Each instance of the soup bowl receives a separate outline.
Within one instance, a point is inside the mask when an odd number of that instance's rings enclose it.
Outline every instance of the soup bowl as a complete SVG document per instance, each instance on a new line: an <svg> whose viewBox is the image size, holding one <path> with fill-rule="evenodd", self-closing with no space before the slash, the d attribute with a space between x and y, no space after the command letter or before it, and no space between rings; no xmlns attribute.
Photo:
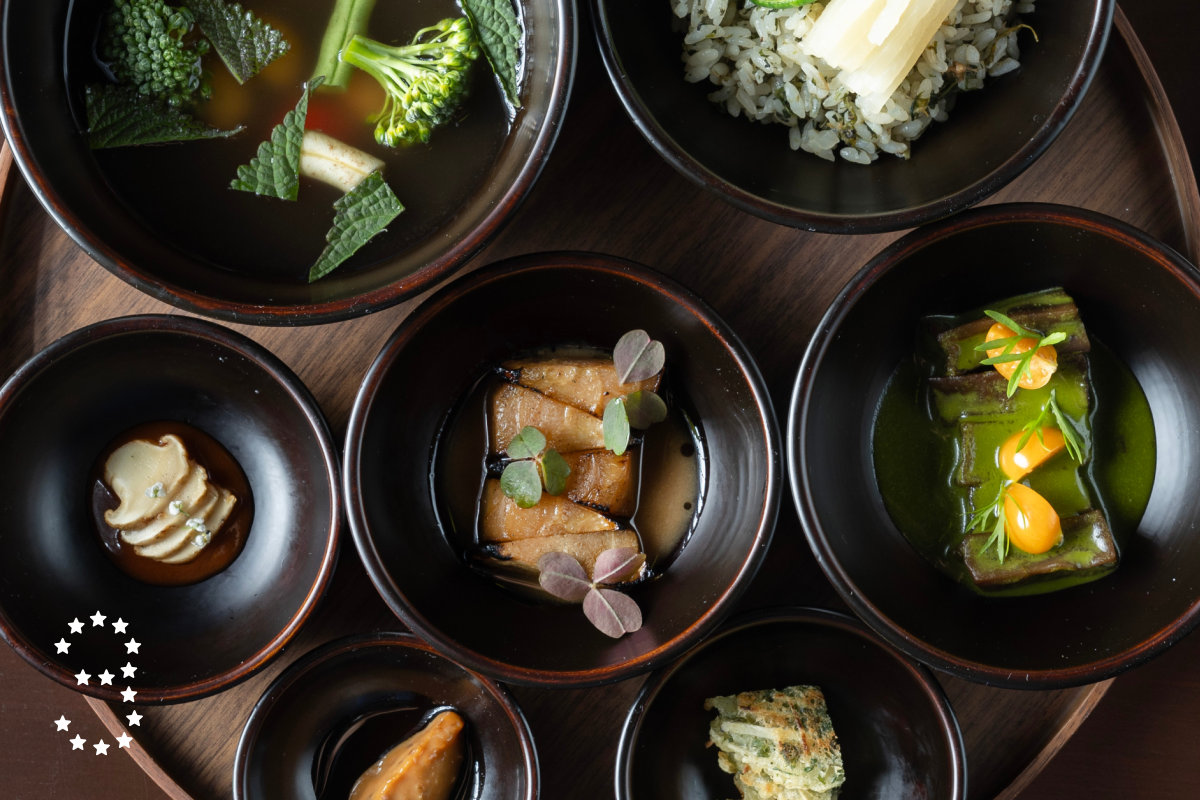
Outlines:
<svg viewBox="0 0 1200 800"><path fill-rule="evenodd" d="M1036 30L1041 43L1022 40L1019 70L989 80L982 91L960 94L947 122L937 123L912 145L909 160L887 155L866 167L839 158L832 162L790 147L785 126L750 123L744 115L734 118L706 97L718 88L708 81L686 83L681 58L684 32L673 29L675 0L640 4L592 0L597 35L607 70L627 112L653 147L684 176L739 208L773 222L814 231L849 234L902 230L953 214L981 201L1020 175L1049 147L1077 110L1091 82L1105 48L1115 8L1115 0L1076 0L1040 4L1026 19Z"/></svg>
<svg viewBox="0 0 1200 800"><path fill-rule="evenodd" d="M5 22L0 41L0 120L21 172L49 214L96 261L140 290L184 309L223 320L266 325L302 325L345 319L388 307L435 286L461 268L501 230L533 186L557 138L573 80L577 37L574 0L529 0L519 3L526 34L520 107L495 158L474 177L475 187L465 201L421 223L422 237L371 242L346 265L314 284L281 267L283 259L268 252L236 264L226 263L234 256L212 249L212 235L190 232L195 242L184 242L184 233L166 230L176 219L162 219L164 204L150 203L136 208L125 200L124 176L133 162L104 171L87 141L84 84L99 78L91 53L104 4L56 0L33 3L5 0L1 6ZM159 190L166 196L191 182L223 188L236 176L213 173L214 154L235 147L248 163L259 143L245 132L231 139L154 148L154 172L173 176ZM253 233L233 238L231 213L275 213L277 201L231 191L221 202L223 238L252 243ZM320 217L291 219L281 241L315 237L314 263L324 243L319 234L332 224L333 209L322 204ZM421 179L422 189L397 190L408 210L394 225L401 225L421 205L444 204L435 181ZM457 137L443 138L441 147L469 147ZM178 153L182 163L172 168L164 152ZM105 158L144 148L102 151ZM299 98L301 77L296 77L295 94ZM475 68L489 70L482 57ZM321 187L306 184L301 193ZM315 44L305 50L315 58ZM268 80L267 73L249 82Z"/></svg>
<svg viewBox="0 0 1200 800"><path fill-rule="evenodd" d="M177 316L140 316L105 321L67 335L33 357L0 388L0 505L7 510L0 521L0 636L39 671L69 688L109 702L122 702L122 690L135 690L137 703L175 702L199 698L228 688L270 663L309 619L332 578L339 535L340 489L336 451L320 408L298 378L273 355L241 335L208 322ZM145 584L121 572L108 558L93 525L89 479L94 463L112 440L135 426L165 420L183 421L223 444L244 471L252 492L254 516L243 550L225 570L199 583L170 587ZM135 672L112 676L123 662Z"/></svg>
<svg viewBox="0 0 1200 800"><path fill-rule="evenodd" d="M1017 689L1045 689L1081 685L1108 679L1157 655L1195 627L1200 617L1200 539L1194 535L1200 500L1193 488L1200 463L1200 285L1196 269L1174 251L1132 227L1102 215L1057 205L994 205L913 232L879 254L843 290L820 323L800 366L789 416L788 447L792 491L808 540L821 566L844 600L878 633L903 652L964 679ZM932 567L903 537L888 514L875 479L871 443L875 417L884 388L901 361L911 355L921 315L962 312L1002 298L1062 285L1076 301L1089 332L1129 366L1149 400L1157 441L1157 468L1149 504L1136 532L1122 548L1118 569L1100 580L1037 596L985 598ZM970 269L964 268L962 254L971 254Z"/></svg>
<svg viewBox="0 0 1200 800"><path fill-rule="evenodd" d="M382 738L384 750L398 744L425 709L452 707L466 720L467 759L455 798L478 800L537 800L539 793L539 766L532 734L518 705L503 686L461 667L409 634L373 633L336 640L307 654L281 674L266 690L250 714L240 737L234 764L233 800L311 800L328 797L346 797L345 776L360 774L383 754L378 748L355 751L353 745L365 742L349 732L340 751L327 746L358 723L397 708L413 707L415 712Z"/></svg>
<svg viewBox="0 0 1200 800"><path fill-rule="evenodd" d="M753 359L730 329L699 299L659 273L627 261L599 255L561 253L522 257L495 264L452 283L420 306L396 331L368 372L354 406L347 436L345 484L352 535L367 570L384 600L408 627L442 652L474 670L507 682L551 687L596 685L625 679L672 660L714 628L753 579L772 536L778 505L779 440L770 399ZM701 510L687 544L662 576L632 590L646 621L639 631L614 640L591 628L579 607L530 601L470 570L442 531L431 487L433 449L452 409L491 368L518 352L561 343L610 344L627 331L643 327L664 343L672 385L686 399L706 442L708 479Z"/></svg>
<svg viewBox="0 0 1200 800"><path fill-rule="evenodd" d="M964 744L953 709L932 672L893 649L857 620L826 610L783 607L739 615L681 659L649 676L627 717L618 748L615 783L617 800L666 800L685 796L691 800L724 800L735 792L733 778L719 769L715 750L707 745L709 725L717 712L703 709L706 698L803 685L821 687L843 756L846 782L839 797L848 800L864 798L963 800L967 797L967 768Z"/></svg>

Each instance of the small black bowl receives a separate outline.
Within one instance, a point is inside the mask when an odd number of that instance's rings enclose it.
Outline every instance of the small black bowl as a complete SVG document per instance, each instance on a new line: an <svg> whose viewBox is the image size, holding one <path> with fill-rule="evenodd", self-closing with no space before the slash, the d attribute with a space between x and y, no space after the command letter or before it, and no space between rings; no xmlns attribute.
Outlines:
<svg viewBox="0 0 1200 800"><path fill-rule="evenodd" d="M1105 49L1116 0L1069 0L1040 3L1027 20L1036 30L1041 43L1023 42L1020 70L989 81L984 90L961 95L947 123L938 123L914 144L909 161L885 154L868 167L838 159L833 163L789 147L787 131L782 125L764 125L730 116L706 98L716 88L710 83L690 84L684 81L683 32L674 31L671 2L634 3L592 0L598 40L608 73L629 115L654 148L686 177L743 210L780 224L828 233L861 234L906 229L967 209L1009 183L1035 162L1067 125L1086 93Z"/></svg>
<svg viewBox="0 0 1200 800"><path fill-rule="evenodd" d="M356 546L379 593L406 625L447 655L477 671L507 682L554 687L596 685L622 680L668 662L700 640L720 622L755 575L772 536L778 506L778 435L770 398L752 358L734 334L704 302L658 272L608 256L563 253L526 256L495 264L453 283L425 302L402 323L368 372L354 406L347 436L345 485L350 522ZM451 409L489 369L520 351L562 343L614 344L623 333L642 327L665 344L672 384L686 398L706 438L709 476L705 503L688 544L663 576L633 591L646 617L642 630L616 641L588 625L579 607L530 602L468 570L440 530L430 487L432 447Z"/></svg>
<svg viewBox="0 0 1200 800"><path fill-rule="evenodd" d="M799 685L816 685L823 690L841 749L847 778L840 799L883 798L890 800L965 800L967 793L966 757L961 733L949 701L929 670L899 654L853 618L823 610L798 608L757 611L736 618L682 659L650 676L629 713L619 743L615 780L617 800L724 800L736 792L732 777L718 768L716 750L705 746L715 713L703 709L706 698Z"/></svg>
<svg viewBox="0 0 1200 800"><path fill-rule="evenodd" d="M305 325L348 319L388 307L432 288L462 268L496 236L532 189L555 143L565 115L575 69L577 38L575 0L524 0L518 3L527 35L521 103L510 132L489 170L477 177L477 188L461 207L450 210L422 240L406 248L367 247L354 262L312 285L294 276L279 276L268 258L259 267L235 269L199 256L153 227L123 200L102 172L83 132L81 73L93 68L91 53L104 3L69 0L2 0L3 29L0 33L0 122L21 172L48 213L97 262L143 292L183 309L231 322L267 325ZM249 160L258 144L242 135L224 141L175 145L190 176L207 165L205 153L224 146L244 148ZM178 181L164 184L162 193L187 191ZM419 186L402 199L411 206L423 193Z"/></svg>
<svg viewBox="0 0 1200 800"><path fill-rule="evenodd" d="M1200 506L1194 480L1200 469L1200 274L1180 255L1131 226L1092 212L1051 205L1024 204L987 207L911 233L879 254L842 291L819 325L801 365L790 410L788 440L791 487L809 542L822 568L849 606L891 644L921 661L965 679L1014 689L1049 689L1088 684L1110 678L1153 657L1193 629L1200 620L1200 538L1194 534ZM1148 510L1113 574L1092 583L1033 597L992 598L979 596L930 565L900 534L885 509L875 478L870 443L876 410L885 385L901 361L910 355L921 315L964 311L1001 298L1061 285L1076 299L1088 329L1132 370L1150 402L1157 438L1157 472Z"/></svg>
<svg viewBox="0 0 1200 800"><path fill-rule="evenodd" d="M340 521L338 463L331 436L317 403L295 374L268 351L238 333L204 321L178 316L137 316L100 322L59 339L22 366L0 389L0 585L0 636L34 667L65 686L106 701L121 702L121 689L132 687L138 703L173 702L196 699L228 688L270 663L309 618L328 585L335 565ZM102 550L91 519L89 475L98 456L115 437L138 425L163 420L183 421L214 437L236 458L249 480L256 512L244 549L227 569L200 583L180 588L140 583L117 569ZM101 669L114 673L127 661L135 666L137 676L102 685ZM84 622L83 638L72 637L67 624L76 618ZM107 617L100 631L85 619L95 611ZM121 645L130 637L142 645L135 655ZM64 654L52 645L62 636L72 645ZM129 624L123 635L111 629L119 617ZM93 677L84 686L73 676L82 670Z"/></svg>
<svg viewBox="0 0 1200 800"><path fill-rule="evenodd" d="M432 648L409 634L377 633L344 638L320 647L293 664L271 684L252 711L240 737L234 765L233 800L315 800L314 766L326 744L355 720L389 707L412 705L412 694L432 708L453 707L467 721L468 752L463 779L469 790L455 795L472 800L537 800L539 793L539 767L533 739L523 714L505 688L438 655ZM345 753L349 757L359 756L368 766L383 753ZM399 728L384 749L399 743L409 732ZM349 748L356 740L346 739Z"/></svg>

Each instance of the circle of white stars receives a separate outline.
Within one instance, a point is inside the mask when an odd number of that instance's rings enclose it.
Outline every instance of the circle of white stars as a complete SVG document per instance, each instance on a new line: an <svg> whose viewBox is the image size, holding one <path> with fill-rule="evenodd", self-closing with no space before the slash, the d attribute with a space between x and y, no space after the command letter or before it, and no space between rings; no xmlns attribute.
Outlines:
<svg viewBox="0 0 1200 800"><path fill-rule="evenodd" d="M114 686L113 682L116 676L106 668L101 674L93 676L83 669L74 676L78 686L90 685L94 676L101 686ZM99 611L89 618L92 627L105 628L108 618ZM86 740L77 733L69 740L72 750L85 751ZM140 655L140 644L132 636L125 644L127 655ZM69 732L71 721L61 714L59 719L53 722L57 732ZM96 756L107 756L110 745L102 739L92 745ZM127 731L116 737L119 749L129 749L133 739ZM129 623L119 618L110 625L116 634L126 635ZM85 624L76 618L68 624L70 636L82 634ZM137 668L128 661L120 670L123 678L129 680L136 676ZM55 645L57 654L68 654L72 643L64 636ZM126 715L128 727L139 726L143 716L135 710ZM128 685L121 693L123 702L133 703L138 693Z"/></svg>

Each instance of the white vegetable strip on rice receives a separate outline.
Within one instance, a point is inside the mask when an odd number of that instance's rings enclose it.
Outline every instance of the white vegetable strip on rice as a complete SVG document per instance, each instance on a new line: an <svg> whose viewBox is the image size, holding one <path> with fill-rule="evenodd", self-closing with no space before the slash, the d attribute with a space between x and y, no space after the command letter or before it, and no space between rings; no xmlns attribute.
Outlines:
<svg viewBox="0 0 1200 800"><path fill-rule="evenodd" d="M1008 74L1019 67L1019 14L1033 13L1034 3L1009 0L840 0L831 4L814 3L796 8L768 9L748 3L740 9L736 0L670 0L685 33L683 58L686 80L695 83L707 80L719 88L708 96L732 115L789 126L789 145L834 162L836 152L847 161L868 165L885 152L908 159L911 145L934 121L945 122L958 91L983 89L985 78Z"/></svg>

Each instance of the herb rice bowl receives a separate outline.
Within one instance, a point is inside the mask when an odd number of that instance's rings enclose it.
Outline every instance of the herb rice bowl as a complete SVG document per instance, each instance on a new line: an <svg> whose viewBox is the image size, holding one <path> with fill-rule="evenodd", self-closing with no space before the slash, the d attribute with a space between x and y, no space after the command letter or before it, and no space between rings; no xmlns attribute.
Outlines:
<svg viewBox="0 0 1200 800"><path fill-rule="evenodd" d="M1114 0L1065 0L1051 4L1001 3L1002 28L995 28L994 4L983 12L975 0L963 3L951 36L944 25L934 37L934 47L906 82L913 97L928 89L928 101L921 110L898 99L883 108L892 121L864 118L849 104L824 107L836 88L815 61L805 70L799 53L784 66L794 91L779 86L759 94L756 64L745 86L738 81L738 61L767 63L786 45L804 34L798 28L816 9L746 9L736 0L669 0L633 6L602 0L592 0L605 65L627 112L655 149L687 177L741 209L781 224L830 233L871 233L903 229L953 214L986 198L1024 171L1044 152L1070 120L1089 87L1106 44L1115 6ZM983 91L958 91L944 97L950 85L939 60L938 34L947 71L960 71L953 63L958 57L968 87L983 78ZM1011 12L1035 28L1038 42L1028 30L1012 31ZM749 108L766 122L778 117L784 124L753 124L746 119ZM833 110L842 127L836 131L825 114ZM967 70L975 57L977 51L979 69ZM783 37L780 25L797 28ZM798 151L806 147L825 157ZM903 157L886 157L890 148ZM1018 43L1010 53L1010 35ZM825 128L809 111L825 119ZM702 48L707 54L691 63ZM806 110L802 122L795 109Z"/></svg>

